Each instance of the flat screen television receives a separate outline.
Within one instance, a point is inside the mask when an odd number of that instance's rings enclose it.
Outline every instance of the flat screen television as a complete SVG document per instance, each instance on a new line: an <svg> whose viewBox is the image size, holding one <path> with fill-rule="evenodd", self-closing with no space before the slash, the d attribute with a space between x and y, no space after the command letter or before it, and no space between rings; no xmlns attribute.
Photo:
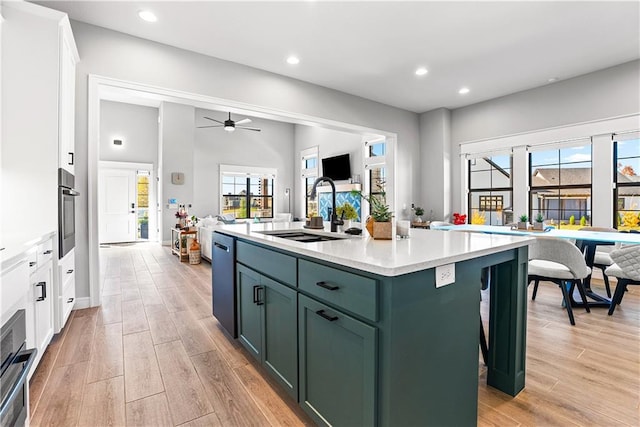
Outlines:
<svg viewBox="0 0 640 427"><path fill-rule="evenodd" d="M322 159L322 172L323 176L330 178L334 180L346 180L351 177L350 162L350 157L348 153L341 155Z"/></svg>

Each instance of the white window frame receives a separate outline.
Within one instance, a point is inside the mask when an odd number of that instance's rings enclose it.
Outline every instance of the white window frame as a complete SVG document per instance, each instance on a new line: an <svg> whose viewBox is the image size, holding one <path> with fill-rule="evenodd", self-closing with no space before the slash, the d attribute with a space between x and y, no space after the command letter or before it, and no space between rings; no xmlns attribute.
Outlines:
<svg viewBox="0 0 640 427"><path fill-rule="evenodd" d="M277 203L279 202L277 195L280 194L277 190L277 169L273 168L258 167L252 166L228 165L220 164L219 169L219 204L221 213L224 205L223 182L223 176L249 177L264 178L269 178L273 180L273 187L272 204L273 214L275 217Z"/></svg>
<svg viewBox="0 0 640 427"><path fill-rule="evenodd" d="M300 176L301 188L304 190L300 192L300 217L303 218L306 216L307 201L306 188L306 181L308 178L319 177L319 164L320 160L319 155L319 146L315 146L300 151L300 169L301 171ZM316 168L306 168L306 161L314 158L316 159Z"/></svg>
<svg viewBox="0 0 640 427"><path fill-rule="evenodd" d="M363 193L368 195L371 194L371 183L369 179L369 171L376 168L385 167L386 180L385 184L386 202L389 206L392 213L395 209L395 148L394 139L389 137L379 137L381 138L367 139L363 144L363 162L364 176L362 179ZM369 146L373 144L377 144L385 142L385 156L369 156ZM370 213L369 203L363 202L361 210L361 217L366 218Z"/></svg>

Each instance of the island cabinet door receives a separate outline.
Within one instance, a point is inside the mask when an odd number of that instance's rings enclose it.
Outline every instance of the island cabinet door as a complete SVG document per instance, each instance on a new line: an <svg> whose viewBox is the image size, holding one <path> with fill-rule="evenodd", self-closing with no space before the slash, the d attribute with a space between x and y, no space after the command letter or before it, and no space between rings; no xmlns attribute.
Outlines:
<svg viewBox="0 0 640 427"><path fill-rule="evenodd" d="M376 426L376 359L377 333L375 328L357 320L312 299L299 295L299 329L300 403L306 412L320 425L347 426Z"/></svg>
<svg viewBox="0 0 640 427"><path fill-rule="evenodd" d="M279 382L296 401L298 400L298 368L297 323L297 292L289 287L262 276L261 284L264 288L264 294L260 294L263 310L263 358L262 362L271 375Z"/></svg>
<svg viewBox="0 0 640 427"><path fill-rule="evenodd" d="M255 357L261 362L263 350L262 343L262 314L261 305L259 301L260 295L264 290L260 282L261 278L260 274L252 270L241 265L237 265L237 283L238 319L238 338L242 345Z"/></svg>

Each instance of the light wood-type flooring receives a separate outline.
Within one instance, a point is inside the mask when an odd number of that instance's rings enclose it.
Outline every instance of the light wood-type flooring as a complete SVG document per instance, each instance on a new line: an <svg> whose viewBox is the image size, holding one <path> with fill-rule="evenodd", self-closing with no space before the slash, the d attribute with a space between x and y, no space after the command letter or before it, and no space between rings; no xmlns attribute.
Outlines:
<svg viewBox="0 0 640 427"><path fill-rule="evenodd" d="M296 426L313 424L296 403L275 385L244 349L226 334L211 313L210 264L205 261L199 265L180 263L167 247L146 243L126 246L114 245L99 249L104 283L102 307L73 311L65 329L53 339L30 383L32 425L89 426L113 425L170 426ZM479 426L640 426L640 287L632 287L613 316L607 316L606 309L592 309L591 314L576 308L576 326L571 326L561 304L560 290L552 283L541 283L536 301L529 300L528 317L526 389L514 398L486 386L486 370L479 361ZM486 323L488 294L483 294L482 313ZM592 288L604 292L597 281Z"/></svg>

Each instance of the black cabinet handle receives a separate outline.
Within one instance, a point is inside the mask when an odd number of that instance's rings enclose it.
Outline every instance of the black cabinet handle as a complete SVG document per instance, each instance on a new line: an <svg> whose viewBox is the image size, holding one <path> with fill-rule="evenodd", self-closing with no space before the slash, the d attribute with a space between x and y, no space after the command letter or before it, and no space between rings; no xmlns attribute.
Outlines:
<svg viewBox="0 0 640 427"><path fill-rule="evenodd" d="M228 247L221 244L217 242L214 242L214 246L215 246L227 252L229 252L229 248Z"/></svg>
<svg viewBox="0 0 640 427"><path fill-rule="evenodd" d="M72 269L70 269L65 273L69 274L73 273L74 270Z"/></svg>
<svg viewBox="0 0 640 427"><path fill-rule="evenodd" d="M327 320L332 322L338 320L338 317L336 316L327 315L324 310L319 310L315 313Z"/></svg>
<svg viewBox="0 0 640 427"><path fill-rule="evenodd" d="M259 285L254 285L253 288L253 303L256 304L258 303L258 291Z"/></svg>
<svg viewBox="0 0 640 427"><path fill-rule="evenodd" d="M325 289L332 291L338 290L339 288L339 286L334 285L328 282L322 281L318 282L317 281L316 285Z"/></svg>
<svg viewBox="0 0 640 427"><path fill-rule="evenodd" d="M38 263L34 261L30 261L32 262L29 262L29 267L32 267L36 265Z"/></svg>
<svg viewBox="0 0 640 427"><path fill-rule="evenodd" d="M258 286L257 289L257 300L256 304L259 305L264 305L264 302L262 297L261 296L261 291L265 290L263 286Z"/></svg>
<svg viewBox="0 0 640 427"><path fill-rule="evenodd" d="M41 287L41 296L36 299L36 301L44 301L46 298L46 282L38 282L36 285L36 287Z"/></svg>
<svg viewBox="0 0 640 427"><path fill-rule="evenodd" d="M70 155L70 162L67 164L71 165L74 165L74 153L72 152L67 153Z"/></svg>
<svg viewBox="0 0 640 427"><path fill-rule="evenodd" d="M45 255L47 255L52 253L52 250L47 250L42 253Z"/></svg>
<svg viewBox="0 0 640 427"><path fill-rule="evenodd" d="M69 298L67 301L67 303L72 303L74 300L74 298Z"/></svg>

